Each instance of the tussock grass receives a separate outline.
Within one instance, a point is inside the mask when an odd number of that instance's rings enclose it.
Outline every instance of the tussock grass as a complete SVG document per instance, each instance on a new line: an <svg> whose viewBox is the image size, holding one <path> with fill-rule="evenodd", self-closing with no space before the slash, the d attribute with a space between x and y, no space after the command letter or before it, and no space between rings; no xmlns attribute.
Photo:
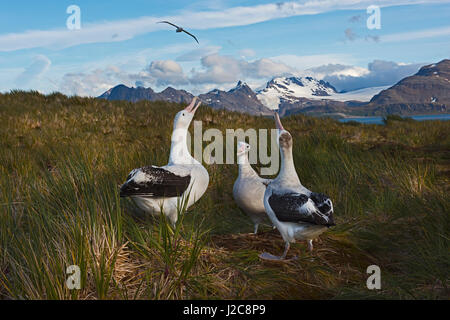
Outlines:
<svg viewBox="0 0 450 320"><path fill-rule="evenodd" d="M298 256L286 263L265 263L257 257L263 251L281 254L283 243L278 233L266 227L260 235L251 235L252 223L235 205L230 193L238 171L236 165L209 165L210 185L204 197L172 226L163 217L154 218L143 215L130 200L118 198L118 187L132 168L148 164L162 165L167 162L173 115L180 109L179 105L160 102L127 103L66 96L57 93L45 96L35 92L14 91L0 96L0 298L7 299L306 299L386 298L449 299L449 236L450 121L421 122L387 117L384 125L366 125L300 116L289 117L282 122L294 137L294 156L299 176L306 187L329 194L335 205L337 225L322 236L311 255L302 242L292 245L289 257ZM196 120L203 120L203 129L273 128L273 120L202 107L196 114ZM374 292L366 288L366 267L372 264L380 265L382 275L382 290ZM66 267L77 264L81 270L82 290L68 290L66 286Z"/></svg>

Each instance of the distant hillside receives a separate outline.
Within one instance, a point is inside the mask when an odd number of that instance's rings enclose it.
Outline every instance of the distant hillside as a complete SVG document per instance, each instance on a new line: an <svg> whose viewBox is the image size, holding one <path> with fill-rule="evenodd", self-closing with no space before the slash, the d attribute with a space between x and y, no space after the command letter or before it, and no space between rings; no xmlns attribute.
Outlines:
<svg viewBox="0 0 450 320"><path fill-rule="evenodd" d="M428 65L421 68L415 75L405 78L390 88L381 92L373 97L370 102L372 105L384 105L386 106L396 104L430 104L434 103L448 106L450 103L450 60L446 59L436 64Z"/></svg>
<svg viewBox="0 0 450 320"><path fill-rule="evenodd" d="M139 87L135 88L131 88L124 85L119 85L102 94L99 98L110 100L123 100L132 102L136 102L144 100L153 101L166 101L171 102L180 103L191 102L193 95L185 90L179 90L169 87L157 94L153 89L149 88Z"/></svg>
<svg viewBox="0 0 450 320"><path fill-rule="evenodd" d="M239 81L236 87L228 91L224 91L216 89L204 94L199 95L199 98L205 103L216 109L223 109L256 115L268 115L273 113L259 101L254 91L245 83ZM140 87L136 88L131 88L124 85L119 85L103 93L99 98L110 100L123 100L132 102L136 102L144 100L153 101L163 101L179 103L183 103L190 102L194 98L192 94L184 90L179 90L169 87L157 94L153 89Z"/></svg>
<svg viewBox="0 0 450 320"><path fill-rule="evenodd" d="M200 95L199 98L207 104L216 109L225 109L230 111L234 111L246 113L254 115L268 115L272 114L272 111L262 104L258 99L254 91L245 83L239 81L236 87L228 91L214 90L208 93Z"/></svg>

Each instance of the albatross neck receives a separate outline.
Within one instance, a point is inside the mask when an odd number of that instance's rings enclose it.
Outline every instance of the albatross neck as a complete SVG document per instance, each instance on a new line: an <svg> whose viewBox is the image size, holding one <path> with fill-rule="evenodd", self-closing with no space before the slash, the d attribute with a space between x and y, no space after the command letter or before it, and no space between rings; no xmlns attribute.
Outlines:
<svg viewBox="0 0 450 320"><path fill-rule="evenodd" d="M296 172L293 157L292 151L292 147L290 148L280 148L281 154L281 165L280 172L277 178L279 181L289 185L301 185L301 183Z"/></svg>
<svg viewBox="0 0 450 320"><path fill-rule="evenodd" d="M169 164L200 164L196 159L192 157L187 147L187 136L188 132L187 128L178 128L173 131L171 139L171 147L169 159Z"/></svg>
<svg viewBox="0 0 450 320"><path fill-rule="evenodd" d="M245 154L239 154L237 157L238 161L238 165L239 169L238 178L244 176L255 176L257 175L253 168L251 166L248 159L248 153L243 153Z"/></svg>

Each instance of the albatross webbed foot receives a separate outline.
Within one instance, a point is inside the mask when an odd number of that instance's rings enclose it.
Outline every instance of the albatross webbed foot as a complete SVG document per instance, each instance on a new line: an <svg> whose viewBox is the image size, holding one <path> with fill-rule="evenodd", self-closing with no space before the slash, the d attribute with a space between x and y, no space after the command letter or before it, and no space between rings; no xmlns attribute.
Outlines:
<svg viewBox="0 0 450 320"><path fill-rule="evenodd" d="M285 249L282 255L283 256L275 256L271 254L267 253L263 253L259 255L260 258L264 260L275 261L290 261L285 259L288 251L290 247L290 243L288 242L286 242ZM296 257L291 258L294 259L296 259Z"/></svg>
<svg viewBox="0 0 450 320"><path fill-rule="evenodd" d="M307 239L308 245L308 249L311 253L313 250L313 240L309 239L308 241Z"/></svg>
<svg viewBox="0 0 450 320"><path fill-rule="evenodd" d="M286 260L281 256L276 256L266 252L262 253L259 256L261 259L271 261L281 261Z"/></svg>

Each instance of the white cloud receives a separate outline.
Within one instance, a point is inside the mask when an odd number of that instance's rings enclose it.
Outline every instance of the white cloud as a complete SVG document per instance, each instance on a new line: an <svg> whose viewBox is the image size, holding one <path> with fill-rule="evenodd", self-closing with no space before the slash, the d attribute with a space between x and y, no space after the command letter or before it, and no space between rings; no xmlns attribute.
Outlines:
<svg viewBox="0 0 450 320"><path fill-rule="evenodd" d="M67 94L73 94L83 96L97 96L101 94L105 91L119 84L123 84L129 86L139 86L148 87L146 86L161 87L170 85L177 86L181 86L189 84L188 79L181 66L176 62L172 60L157 60L152 62L144 69L135 73L130 73L125 71L117 66L111 65L105 68L98 68L89 72L67 73L63 76L59 88L60 91Z"/></svg>
<svg viewBox="0 0 450 320"><path fill-rule="evenodd" d="M242 79L251 78L263 78L283 75L291 72L292 68L283 63L275 62L269 59L260 59L250 62L243 59L237 59L231 56L223 56L216 54L205 57L201 59L203 69L205 70L199 71L194 70L190 80L194 84L215 83L217 84L232 83Z"/></svg>
<svg viewBox="0 0 450 320"><path fill-rule="evenodd" d="M89 72L69 73L65 74L60 82L59 89L62 93L84 96L97 96L114 86L121 83L124 84L129 85L133 84L133 76L124 72L119 68L115 66L110 66L104 69L96 69Z"/></svg>
<svg viewBox="0 0 450 320"><path fill-rule="evenodd" d="M246 48L248 49L243 49L239 51L239 56L240 54L241 58L250 58L255 56L256 54L256 52L252 49Z"/></svg>
<svg viewBox="0 0 450 320"><path fill-rule="evenodd" d="M278 62L274 62L272 59L263 58L250 63L244 65L246 66L244 75L251 78L257 78L272 77L277 76L288 75L292 73L292 67L289 66L283 63Z"/></svg>
<svg viewBox="0 0 450 320"><path fill-rule="evenodd" d="M407 76L414 74L424 64L408 64L377 60L369 64L367 68L347 64L337 63L322 64L308 69L298 69L287 63L276 62L271 59L260 59L252 61L216 54L212 54L201 59L201 68L186 72L180 64L172 60L157 60L152 62L144 69L139 72L129 73L116 66L111 66L85 73L69 73L64 76L59 89L65 93L92 96L97 96L114 86L121 84L129 86L149 86L156 90L169 86L190 91L195 94L202 93L215 89L227 90L235 85L238 80L244 80L254 89L260 88L266 82L275 76L310 76L330 82L338 91L350 91L372 87L390 86ZM297 66L303 66L306 61L330 61L309 56L305 57L289 56L291 61L297 62ZM343 60L335 57L335 61Z"/></svg>
<svg viewBox="0 0 450 320"><path fill-rule="evenodd" d="M177 62L170 60L161 60L157 61L153 61L148 68L146 76L149 80L153 79L157 86L162 86L171 84L175 85L186 84L188 83L187 79L181 66Z"/></svg>
<svg viewBox="0 0 450 320"><path fill-rule="evenodd" d="M16 78L15 82L18 87L23 87L25 86L45 73L51 65L51 61L46 56L42 55L38 55L34 57L32 64L28 67Z"/></svg>
<svg viewBox="0 0 450 320"><path fill-rule="evenodd" d="M327 76L344 76L361 77L371 72L366 68L356 66L337 64L329 64L316 67L305 70L305 74L310 75L318 79L322 79Z"/></svg>
<svg viewBox="0 0 450 320"><path fill-rule="evenodd" d="M151 62L149 66L139 72L133 73L128 73L116 66L110 66L102 69L98 68L90 72L68 73L63 76L59 89L65 93L86 96L97 96L114 86L121 84L129 86L151 86L156 89L168 86L172 86L191 90L195 92L204 92L216 88L225 89L235 84L239 80L249 80L253 84L260 84L269 78L286 74L292 70L289 66L266 59L261 59L250 62L242 59L237 59L231 56L223 56L214 54L201 58L202 70L193 69L189 74L185 72L180 64L172 60L158 60Z"/></svg>
<svg viewBox="0 0 450 320"><path fill-rule="evenodd" d="M403 33L399 33L382 36L380 38L381 42L396 42L414 40L426 38L436 37L443 36L450 36L450 27L444 27L442 28L438 28L407 32Z"/></svg>
<svg viewBox="0 0 450 320"><path fill-rule="evenodd" d="M354 62L352 56L345 54L323 54L321 55L307 55L303 56L293 55L281 55L269 58L273 61L286 64L297 70L304 70L310 68L318 67L324 65L324 63L333 64L351 64Z"/></svg>
<svg viewBox="0 0 450 320"><path fill-rule="evenodd" d="M189 61L197 61L202 58L209 55L214 54L216 54L220 51L221 47L219 46L209 46L201 48L193 50L192 50L176 58L176 61L184 62Z"/></svg>
<svg viewBox="0 0 450 320"><path fill-rule="evenodd" d="M360 74L332 73L323 77L323 80L330 82L338 91L350 91L364 88L385 86L392 85L404 78L411 75L415 74L423 64L404 64L380 60L376 60L368 64L367 72L363 72Z"/></svg>
<svg viewBox="0 0 450 320"><path fill-rule="evenodd" d="M143 17L134 19L122 20L99 23L84 24L81 30L70 31L66 29L40 30L33 30L20 33L13 33L0 35L0 51L12 51L39 47L54 48L63 48L82 44L123 41L145 33L166 29L167 26L155 23L161 20L168 20L191 29L203 30L208 29L248 25L281 18L304 15L318 14L337 10L354 9L364 9L368 6L374 4L373 0L311 0L304 2L291 2L275 3L252 6L233 7L226 9L195 12L184 12L176 16L154 17ZM433 2L438 3L450 2L450 0L379 0L375 2L379 6L407 5Z"/></svg>
<svg viewBox="0 0 450 320"><path fill-rule="evenodd" d="M230 56L221 56L217 54L205 57L201 59L201 63L205 71L198 71L194 70L191 80L194 84L213 83L230 83L235 81L242 74L241 69L241 62Z"/></svg>

